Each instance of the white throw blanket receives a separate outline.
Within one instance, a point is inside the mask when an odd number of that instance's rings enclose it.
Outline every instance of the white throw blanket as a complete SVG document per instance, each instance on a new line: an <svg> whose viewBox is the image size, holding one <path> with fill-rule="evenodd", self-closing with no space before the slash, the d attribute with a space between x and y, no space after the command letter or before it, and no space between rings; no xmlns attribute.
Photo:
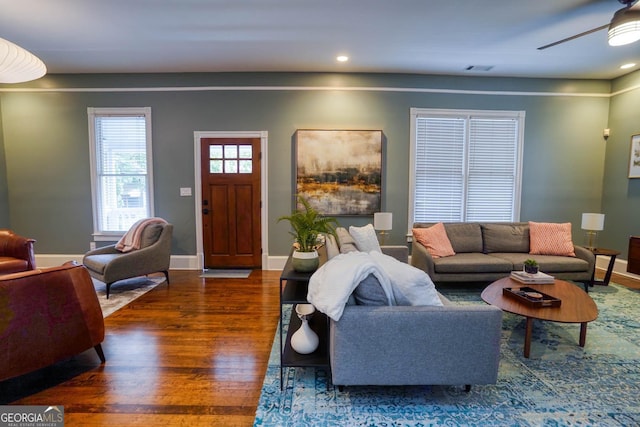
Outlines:
<svg viewBox="0 0 640 427"><path fill-rule="evenodd" d="M366 252L350 252L338 255L332 258L318 269L310 278L308 289L307 300L319 310L337 322L341 317L349 297L358 285L368 276L372 274L377 278L387 298L389 305L438 306L443 306L432 281L427 274L423 271L389 256L376 251Z"/></svg>
<svg viewBox="0 0 640 427"><path fill-rule="evenodd" d="M309 281L307 300L319 310L334 320L339 320L350 295L362 280L372 274L378 279L391 306L395 303L389 277L367 252L349 252L334 257L321 266L311 277Z"/></svg>

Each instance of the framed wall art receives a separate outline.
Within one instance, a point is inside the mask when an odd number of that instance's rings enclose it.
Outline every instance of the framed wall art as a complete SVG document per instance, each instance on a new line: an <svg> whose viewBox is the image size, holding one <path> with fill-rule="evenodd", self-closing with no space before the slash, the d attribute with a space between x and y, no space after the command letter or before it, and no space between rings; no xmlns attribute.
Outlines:
<svg viewBox="0 0 640 427"><path fill-rule="evenodd" d="M630 158L629 169L629 178L640 178L640 134L631 136Z"/></svg>
<svg viewBox="0 0 640 427"><path fill-rule="evenodd" d="M310 204L322 214L335 216L352 215L370 215L381 210L382 154L383 135L381 130L297 130L295 139L296 167L295 193L306 199Z"/></svg>

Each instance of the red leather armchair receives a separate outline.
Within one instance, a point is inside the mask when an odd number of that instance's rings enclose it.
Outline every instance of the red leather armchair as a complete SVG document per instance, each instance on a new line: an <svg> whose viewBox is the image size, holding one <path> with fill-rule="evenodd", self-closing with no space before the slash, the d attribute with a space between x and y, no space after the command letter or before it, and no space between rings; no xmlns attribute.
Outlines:
<svg viewBox="0 0 640 427"><path fill-rule="evenodd" d="M105 335L103 314L90 276L83 266L70 262L63 266L29 271L0 276L0 381L28 373L66 359L94 347L102 363L106 360L101 347Z"/></svg>
<svg viewBox="0 0 640 427"><path fill-rule="evenodd" d="M9 230L0 230L0 275L32 270L36 268L35 264L34 247L35 240L26 238L18 235Z"/></svg>

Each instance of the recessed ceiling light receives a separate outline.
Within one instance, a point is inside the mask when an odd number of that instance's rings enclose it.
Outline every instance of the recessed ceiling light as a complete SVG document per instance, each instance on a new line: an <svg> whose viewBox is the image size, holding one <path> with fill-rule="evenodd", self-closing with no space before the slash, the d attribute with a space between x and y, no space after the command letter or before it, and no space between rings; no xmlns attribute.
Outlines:
<svg viewBox="0 0 640 427"><path fill-rule="evenodd" d="M633 63L629 63L625 64L619 67L622 69L628 69L633 67L637 64Z"/></svg>
<svg viewBox="0 0 640 427"><path fill-rule="evenodd" d="M339 62L347 62L349 59L349 57L345 55L340 55L336 57L336 60Z"/></svg>

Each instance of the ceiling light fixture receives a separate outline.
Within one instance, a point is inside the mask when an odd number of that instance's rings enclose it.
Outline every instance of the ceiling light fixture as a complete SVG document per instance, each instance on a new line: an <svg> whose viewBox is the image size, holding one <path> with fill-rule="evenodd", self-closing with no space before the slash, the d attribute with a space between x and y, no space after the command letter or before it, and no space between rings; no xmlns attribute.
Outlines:
<svg viewBox="0 0 640 427"><path fill-rule="evenodd" d="M47 70L45 65L41 60L31 53L24 49L4 39L0 38L0 83L16 83L25 82L37 79L45 75Z"/></svg>
<svg viewBox="0 0 640 427"><path fill-rule="evenodd" d="M617 11L614 15L609 26L608 35L608 42L610 46L619 46L632 43L640 39L640 10L632 9L628 6Z"/></svg>
<svg viewBox="0 0 640 427"><path fill-rule="evenodd" d="M336 59L339 62L347 62L349 59L349 57L345 55L339 55L341 56L337 56Z"/></svg>
<svg viewBox="0 0 640 427"><path fill-rule="evenodd" d="M626 63L628 64L624 64L620 66L620 69L628 69L633 67L637 64L633 63Z"/></svg>

